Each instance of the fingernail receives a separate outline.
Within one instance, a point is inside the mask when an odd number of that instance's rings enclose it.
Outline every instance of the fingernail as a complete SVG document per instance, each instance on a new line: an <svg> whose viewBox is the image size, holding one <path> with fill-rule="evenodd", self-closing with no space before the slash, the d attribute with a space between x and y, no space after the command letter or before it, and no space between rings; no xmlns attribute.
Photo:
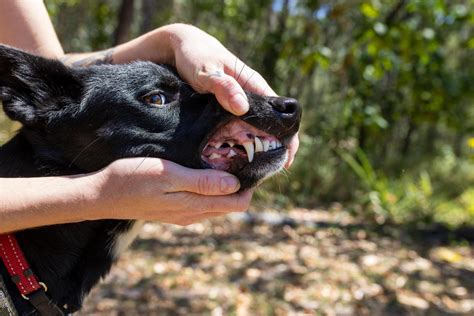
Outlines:
<svg viewBox="0 0 474 316"><path fill-rule="evenodd" d="M227 176L220 179L220 189L222 193L233 193L237 191L240 187L240 184L237 178L229 176Z"/></svg>
<svg viewBox="0 0 474 316"><path fill-rule="evenodd" d="M245 114L249 109L249 104L247 98L247 97L240 93L238 93L231 98L230 103L231 106L234 112L234 114L239 115Z"/></svg>

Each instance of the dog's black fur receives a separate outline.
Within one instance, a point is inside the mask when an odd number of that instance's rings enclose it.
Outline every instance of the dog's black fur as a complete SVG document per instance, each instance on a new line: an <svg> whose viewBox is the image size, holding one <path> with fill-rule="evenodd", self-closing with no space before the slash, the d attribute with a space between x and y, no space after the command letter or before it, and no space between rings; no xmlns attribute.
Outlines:
<svg viewBox="0 0 474 316"><path fill-rule="evenodd" d="M213 96L197 94L168 67L146 62L137 62L127 65L105 65L79 69L68 68L58 61L42 58L0 45L0 95L5 113L12 119L21 122L23 126L17 135L0 149L0 177L32 177L77 174L99 170L115 160L124 157L159 157L193 168L207 168L200 155L206 141L216 128L236 117L221 108ZM38 278L47 284L49 297L68 314L81 308L83 298L98 281L109 271L114 259L111 253L115 236L129 229L133 221L102 220L51 226L17 232L16 236ZM296 101L287 98L265 97L249 93L250 111L240 119L276 137L286 146L298 129L301 113ZM277 150L232 171L240 179L243 189L251 187L283 163L284 154ZM1 263L0 270L20 315L31 313L32 309L28 302L22 299ZM149 106L142 97L153 90L160 90L171 102L164 107Z"/></svg>

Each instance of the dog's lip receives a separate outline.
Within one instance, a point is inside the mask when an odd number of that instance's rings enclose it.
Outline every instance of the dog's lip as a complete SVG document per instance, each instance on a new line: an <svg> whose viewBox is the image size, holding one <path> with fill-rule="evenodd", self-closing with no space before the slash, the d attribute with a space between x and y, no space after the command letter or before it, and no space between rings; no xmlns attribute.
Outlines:
<svg viewBox="0 0 474 316"><path fill-rule="evenodd" d="M200 147L201 149L201 159L204 165L223 170L235 169L236 165L244 166L251 163L261 157L282 154L286 151L286 148L278 138L250 124L239 118L234 117L218 125L209 135Z"/></svg>
<svg viewBox="0 0 474 316"><path fill-rule="evenodd" d="M247 156L236 156L231 159L227 158L223 158L217 159L210 161L201 155L202 164L204 168L216 169L225 171L233 173L239 172L247 168L252 168L255 166L259 167L263 164L283 156L287 150L284 146L276 149L265 152L260 152L255 154L253 161L249 163Z"/></svg>

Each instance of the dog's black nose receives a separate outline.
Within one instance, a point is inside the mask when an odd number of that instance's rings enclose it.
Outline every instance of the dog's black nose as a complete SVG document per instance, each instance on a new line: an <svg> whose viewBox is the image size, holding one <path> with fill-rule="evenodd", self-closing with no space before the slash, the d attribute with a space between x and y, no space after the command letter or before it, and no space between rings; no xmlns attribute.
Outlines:
<svg viewBox="0 0 474 316"><path fill-rule="evenodd" d="M274 97L269 100L269 102L274 109L278 112L280 113L280 115L286 118L292 118L296 116L300 112L300 108L299 104L297 100L293 98L281 97Z"/></svg>

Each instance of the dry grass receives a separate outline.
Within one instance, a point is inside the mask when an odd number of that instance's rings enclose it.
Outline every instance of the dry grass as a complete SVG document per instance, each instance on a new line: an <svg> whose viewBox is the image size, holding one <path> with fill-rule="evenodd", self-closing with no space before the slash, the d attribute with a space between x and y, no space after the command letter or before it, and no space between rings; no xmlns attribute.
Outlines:
<svg viewBox="0 0 474 316"><path fill-rule="evenodd" d="M474 246L466 243L444 245L436 238L413 238L396 230L376 231L355 221L344 212L329 212L314 210L295 210L282 217L277 212L266 212L259 218L235 216L182 228L170 225L146 224L140 237L121 259L103 284L96 288L88 298L81 315L338 315L472 315L474 311Z"/></svg>

